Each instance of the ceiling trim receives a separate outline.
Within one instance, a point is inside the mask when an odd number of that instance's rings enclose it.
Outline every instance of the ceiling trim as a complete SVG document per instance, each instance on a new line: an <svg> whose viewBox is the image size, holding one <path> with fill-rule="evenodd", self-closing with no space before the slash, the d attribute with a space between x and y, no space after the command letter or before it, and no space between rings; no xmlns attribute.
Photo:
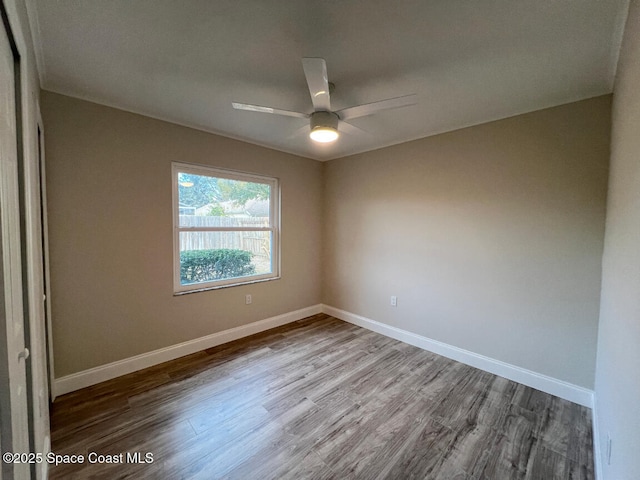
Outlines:
<svg viewBox="0 0 640 480"><path fill-rule="evenodd" d="M463 124L454 128L438 130L428 134L394 142L390 142L374 148L358 150L352 153L324 158L320 158L303 155L289 150L277 148L239 136L235 136L209 128L176 120L126 108L107 102L100 101L86 96L80 96L58 89L43 89L43 90L81 100L133 114L157 120L179 126L215 135L237 141L284 153L298 157L321 162L336 160L386 148L423 139L493 122L504 120L526 114L557 107L602 96L611 94L613 90L592 93L587 95L573 97L560 102L552 102L540 108L524 110L508 116L498 116L480 121Z"/></svg>
<svg viewBox="0 0 640 480"><path fill-rule="evenodd" d="M199 125L182 122L176 120L168 117L164 117L148 113L143 111L126 108L107 101L99 100L83 95L67 92L63 89L41 88L45 91L58 94L77 99L129 113L153 119L191 129L212 134L237 141L288 154L298 157L318 161L323 161L322 159L307 156L287 150L277 148L246 138L219 131Z"/></svg>
<svg viewBox="0 0 640 480"><path fill-rule="evenodd" d="M494 122L505 120L523 115L566 105L577 102L583 101L602 96L611 94L613 90L608 90L600 93L590 94L582 96L577 96L565 101L559 102L551 102L546 105L539 108L532 109L528 109L504 116L497 116L484 119L480 121L466 123L454 128L438 130L426 135L412 137L408 139L399 141L386 143L374 148L359 150L349 154L318 160L321 161L328 161L341 159L398 145L436 136L454 132L461 130Z"/></svg>

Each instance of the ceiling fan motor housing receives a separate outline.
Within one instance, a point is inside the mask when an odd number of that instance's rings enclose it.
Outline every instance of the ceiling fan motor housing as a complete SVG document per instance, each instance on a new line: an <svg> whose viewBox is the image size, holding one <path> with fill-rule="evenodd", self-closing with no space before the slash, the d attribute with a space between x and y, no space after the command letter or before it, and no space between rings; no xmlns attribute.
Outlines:
<svg viewBox="0 0 640 480"><path fill-rule="evenodd" d="M312 132L315 128L329 128L334 130L338 129L339 118L337 114L332 112L322 111L317 111L311 114L310 124Z"/></svg>

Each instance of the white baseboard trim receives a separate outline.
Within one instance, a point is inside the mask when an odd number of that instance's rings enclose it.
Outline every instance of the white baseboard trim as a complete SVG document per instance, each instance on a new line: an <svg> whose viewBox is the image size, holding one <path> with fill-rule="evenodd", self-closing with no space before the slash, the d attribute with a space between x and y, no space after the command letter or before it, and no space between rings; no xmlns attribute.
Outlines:
<svg viewBox="0 0 640 480"><path fill-rule="evenodd" d="M594 391L592 401L592 419L593 441L593 452L595 476L595 480L604 480L602 460L602 448L600 440L600 435L597 412L598 412L597 403L597 397Z"/></svg>
<svg viewBox="0 0 640 480"><path fill-rule="evenodd" d="M469 351L370 319L323 304L323 312L337 318L406 343L480 369L587 407L592 408L593 396L593 391L570 383Z"/></svg>
<svg viewBox="0 0 640 480"><path fill-rule="evenodd" d="M55 379L53 389L56 396L61 395L152 366L251 335L314 315L322 312L322 304L312 306L291 312L290 312L188 341L128 358Z"/></svg>

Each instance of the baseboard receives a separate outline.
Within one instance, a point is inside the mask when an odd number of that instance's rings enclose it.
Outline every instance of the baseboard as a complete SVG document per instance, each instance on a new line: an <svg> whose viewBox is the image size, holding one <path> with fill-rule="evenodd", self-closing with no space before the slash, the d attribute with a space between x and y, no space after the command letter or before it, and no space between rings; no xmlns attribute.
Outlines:
<svg viewBox="0 0 640 480"><path fill-rule="evenodd" d="M598 417L597 397L594 391L592 401L592 419L593 441L593 446L594 468L596 480L604 480L602 460L602 454Z"/></svg>
<svg viewBox="0 0 640 480"><path fill-rule="evenodd" d="M469 351L333 307L319 304L206 336L83 371L59 378L54 381L53 389L56 396L61 395L152 366L273 328L313 315L323 312L345 321L466 364L585 406L592 408L595 416L593 391L579 386ZM596 420L594 415L594 450L599 439L595 434Z"/></svg>
<svg viewBox="0 0 640 480"><path fill-rule="evenodd" d="M61 395L130 373L225 343L305 318L322 312L322 305L319 304L258 321L164 348L156 350L55 379L53 387L56 396Z"/></svg>
<svg viewBox="0 0 640 480"><path fill-rule="evenodd" d="M323 312L342 320L443 356L545 392L587 407L592 408L593 391L570 383L469 351L370 319L323 304Z"/></svg>

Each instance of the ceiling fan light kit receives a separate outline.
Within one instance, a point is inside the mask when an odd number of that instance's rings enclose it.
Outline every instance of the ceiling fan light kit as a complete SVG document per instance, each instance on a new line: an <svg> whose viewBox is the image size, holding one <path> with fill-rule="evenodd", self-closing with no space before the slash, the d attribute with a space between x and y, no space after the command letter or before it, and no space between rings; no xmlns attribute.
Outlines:
<svg viewBox="0 0 640 480"><path fill-rule="evenodd" d="M309 135L312 140L321 143L329 143L335 141L339 136L338 128L339 118L337 114L335 113L323 111L318 111L311 114L310 123L311 130Z"/></svg>
<svg viewBox="0 0 640 480"><path fill-rule="evenodd" d="M317 127L312 129L309 135L311 139L319 143L330 143L336 140L340 136L337 130L330 127Z"/></svg>
<svg viewBox="0 0 640 480"><path fill-rule="evenodd" d="M341 130L351 134L366 133L344 120L370 115L380 111L414 105L417 98L414 94L351 107L334 112L330 109L330 95L334 89L334 85L328 81L326 62L321 58L302 58L303 67L314 109L314 113L308 114L255 105L233 102L232 105L234 109L282 115L300 118L310 119L310 131L309 135L312 140L321 143L327 143L335 141L339 136L338 125L341 124Z"/></svg>

